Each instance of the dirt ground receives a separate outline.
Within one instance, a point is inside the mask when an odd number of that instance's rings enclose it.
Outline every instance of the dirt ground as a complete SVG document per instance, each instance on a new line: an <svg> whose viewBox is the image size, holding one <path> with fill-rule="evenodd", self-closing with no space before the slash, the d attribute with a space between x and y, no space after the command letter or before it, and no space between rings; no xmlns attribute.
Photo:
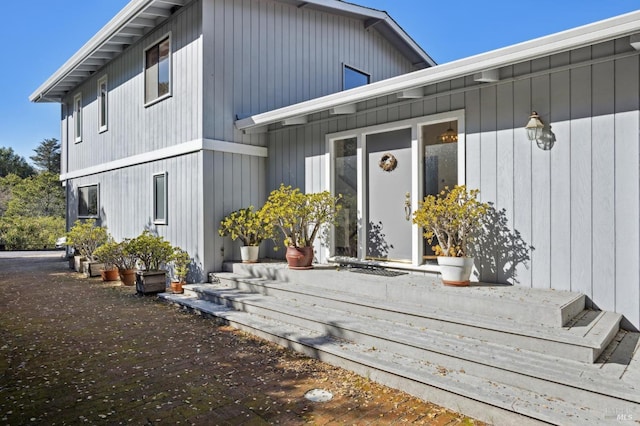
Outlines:
<svg viewBox="0 0 640 426"><path fill-rule="evenodd" d="M69 270L60 252L12 253L2 252L0 259L0 425L51 424L194 424L198 425L327 424L383 425L392 424L466 425L480 423L390 388L381 386L355 374L297 354L193 314L186 313L153 297L137 297L133 288L86 278ZM318 388L330 391L334 396L330 402L312 402L303 397L307 391Z"/></svg>

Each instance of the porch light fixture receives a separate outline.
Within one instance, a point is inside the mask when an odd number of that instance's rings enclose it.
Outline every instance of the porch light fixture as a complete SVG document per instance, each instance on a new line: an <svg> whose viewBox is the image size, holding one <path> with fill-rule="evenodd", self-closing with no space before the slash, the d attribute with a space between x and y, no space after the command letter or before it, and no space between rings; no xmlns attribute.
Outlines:
<svg viewBox="0 0 640 426"><path fill-rule="evenodd" d="M534 141L538 142L542 137L544 125L536 111L533 111L529 117L529 121L526 125L525 128L527 132L527 136L530 141Z"/></svg>
<svg viewBox="0 0 640 426"><path fill-rule="evenodd" d="M449 128L443 133L438 137L439 142L444 143L448 143L457 142L458 140L458 133L452 129L451 123L450 122Z"/></svg>

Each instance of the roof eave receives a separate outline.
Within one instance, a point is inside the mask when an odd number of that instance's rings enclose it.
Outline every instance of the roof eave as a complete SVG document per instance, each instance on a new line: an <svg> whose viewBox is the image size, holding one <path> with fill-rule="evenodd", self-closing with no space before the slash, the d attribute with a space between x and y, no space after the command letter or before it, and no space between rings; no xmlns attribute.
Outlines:
<svg viewBox="0 0 640 426"><path fill-rule="evenodd" d="M480 71L488 70L559 53L565 51L634 34L640 31L640 10L598 22L514 45L407 74L402 75L368 85L345 91L259 114L236 121L236 127L240 130L248 130L255 127L268 126L292 117L314 114L342 105L356 103L410 89L475 74Z"/></svg>
<svg viewBox="0 0 640 426"><path fill-rule="evenodd" d="M30 95L29 100L32 102L41 102L54 101L48 97L48 93L65 77L76 68L93 53L106 43L112 37L117 34L118 30L128 23L156 0L134 0L129 3L97 33L69 59L37 89Z"/></svg>

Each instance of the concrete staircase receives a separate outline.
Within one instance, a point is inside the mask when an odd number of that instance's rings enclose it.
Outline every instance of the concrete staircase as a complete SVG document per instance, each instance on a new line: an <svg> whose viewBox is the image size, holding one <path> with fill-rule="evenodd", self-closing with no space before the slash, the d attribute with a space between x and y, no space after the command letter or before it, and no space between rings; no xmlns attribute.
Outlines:
<svg viewBox="0 0 640 426"><path fill-rule="evenodd" d="M278 262L251 265L225 264L226 272L217 274L220 284L188 284L183 295L160 294L163 299L218 318L238 328L322 360L354 371L371 379L490 423L499 424L619 424L620 420L640 420L640 355L636 354L640 335L619 329L621 316L615 313L585 310L585 296L574 293L484 284L464 288L444 287L436 275L412 274L397 275L384 271L329 267L320 267L307 271L291 271Z"/></svg>

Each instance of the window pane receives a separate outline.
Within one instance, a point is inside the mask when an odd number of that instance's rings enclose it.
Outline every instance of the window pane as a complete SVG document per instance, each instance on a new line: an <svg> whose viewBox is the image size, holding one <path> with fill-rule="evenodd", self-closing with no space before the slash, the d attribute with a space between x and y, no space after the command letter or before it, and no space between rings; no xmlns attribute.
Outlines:
<svg viewBox="0 0 640 426"><path fill-rule="evenodd" d="M335 255L342 256L357 257L357 202L358 198L357 187L357 138L350 138L343 140L339 140L335 142L335 161L334 166L335 194L343 194L339 203L342 207L335 229Z"/></svg>
<svg viewBox="0 0 640 426"><path fill-rule="evenodd" d="M75 99L75 105L74 109L75 111L74 115L75 125L75 137L77 141L81 140L82 136L82 100L80 96Z"/></svg>
<svg viewBox="0 0 640 426"><path fill-rule="evenodd" d="M155 175L154 178L154 220L157 221L164 222L166 219L166 182L165 175Z"/></svg>
<svg viewBox="0 0 640 426"><path fill-rule="evenodd" d="M145 102L150 102L169 93L170 93L170 39L166 38L146 51L145 62Z"/></svg>
<svg viewBox="0 0 640 426"><path fill-rule="evenodd" d="M365 85L369 84L370 76L347 66L344 66L344 90L346 90Z"/></svg>
<svg viewBox="0 0 640 426"><path fill-rule="evenodd" d="M100 111L99 118L100 122L99 124L101 128L107 127L107 86L106 81L100 84Z"/></svg>
<svg viewBox="0 0 640 426"><path fill-rule="evenodd" d="M98 216L98 188L96 184L92 186L82 187L78 188L78 214L80 217L93 216Z"/></svg>

